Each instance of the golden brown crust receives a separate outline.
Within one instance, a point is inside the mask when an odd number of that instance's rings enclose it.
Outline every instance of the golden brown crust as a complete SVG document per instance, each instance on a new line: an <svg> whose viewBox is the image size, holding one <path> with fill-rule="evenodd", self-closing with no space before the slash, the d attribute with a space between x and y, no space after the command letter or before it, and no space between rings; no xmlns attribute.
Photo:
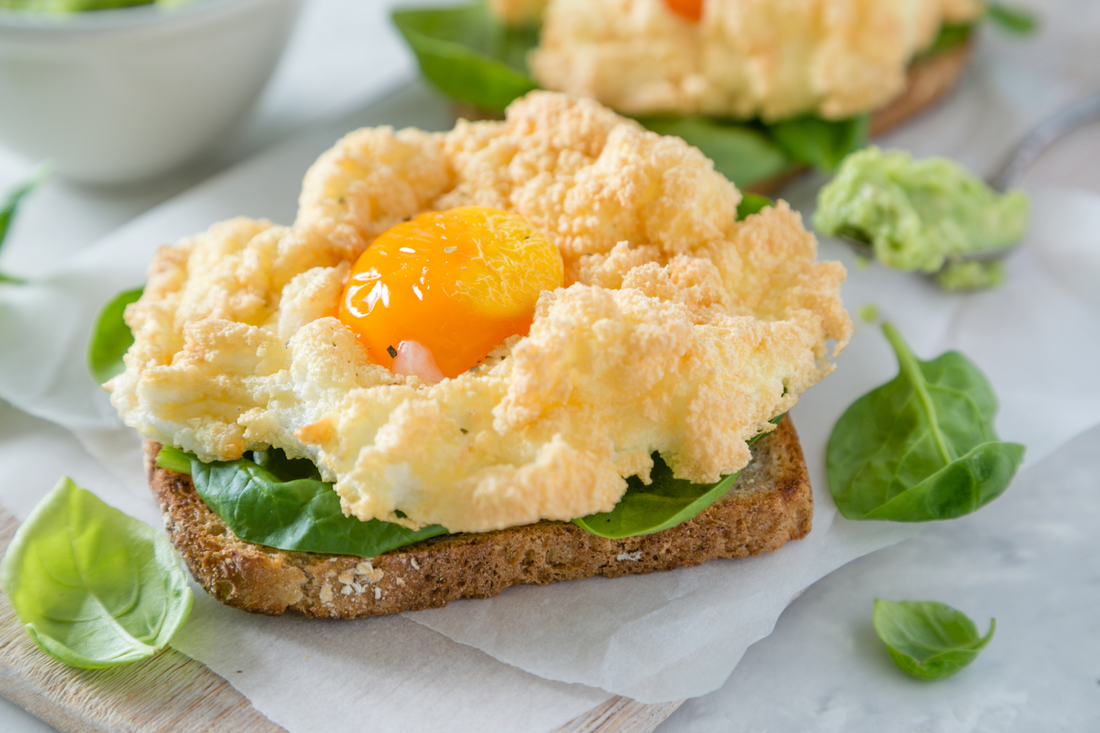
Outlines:
<svg viewBox="0 0 1100 733"><path fill-rule="evenodd" d="M656 534L613 540L597 537L570 523L548 522L479 534L457 534L430 539L368 560L356 557L280 551L239 540L196 494L188 476L154 466L161 445L147 440L145 447L149 482L161 506L169 535L198 581L219 601L247 611L278 616L289 609L313 617L345 619L440 607L457 598L487 598L517 584L541 584L600 575L611 577L693 566L712 559L743 557L777 549L789 540L802 538L810 531L813 509L812 494L802 451L791 419L784 419L777 429L752 445L753 461L745 468L728 494L694 519Z"/></svg>

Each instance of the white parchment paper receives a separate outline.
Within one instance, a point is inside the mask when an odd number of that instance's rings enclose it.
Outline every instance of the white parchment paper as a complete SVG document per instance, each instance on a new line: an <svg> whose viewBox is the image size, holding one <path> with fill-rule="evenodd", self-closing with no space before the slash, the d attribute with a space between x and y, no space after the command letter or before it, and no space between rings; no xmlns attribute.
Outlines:
<svg viewBox="0 0 1100 733"><path fill-rule="evenodd" d="M810 466L816 505L813 533L774 554L635 578L599 579L512 589L493 600L457 602L443 609L342 626L336 648L322 644L317 631L334 625L288 618L263 621L204 602L176 646L224 675L268 716L293 730L310 730L297 702L285 694L286 677L262 673L236 675L232 660L247 658L254 669L273 670L295 664L294 685L309 684L320 698L345 691L335 681L359 674L370 680L378 664L409 686L429 680L436 669L404 665L392 655L370 656L378 627L418 649L417 628L409 620L547 680L578 683L652 702L701 695L722 685L749 645L768 633L794 594L851 559L898 542L921 528L880 523L852 523L837 516L825 485L823 451L831 425L850 401L896 374L895 361L877 327L861 324L836 373L806 395L793 413ZM1009 261L1010 282L997 292L947 296L922 278L873 266L861 271L848 251L835 242L822 242L821 256L844 260L851 271L844 298L852 312L870 302L897 325L919 355L927 359L950 347L962 350L985 370L1002 400L1001 437L1028 445L1028 466L1100 419L1100 396L1091 385L1100 356L1099 247L1100 198L1085 191L1035 188L1035 219L1024 249ZM83 369L84 336L98 306L117 291L140 282L152 248L237 213L291 222L300 178L308 163L338 135L329 128L273 151L148 214L30 287L0 290L0 396L22 409L73 429L86 449L122 480L96 489L120 508L145 501L137 516L150 514L133 438L117 428L117 420ZM916 121L892 140L918 152L948 154L983 172L991 169L997 154L1030 125L1100 83L1100 68L1083 69L1075 57L1091 54L1100 11L1094 2L1053 2L1046 34L1026 43L987 38L958 94L938 110ZM445 109L415 86L352 121L445 127ZM40 486L0 487L0 502L20 513L53 484L52 480ZM811 179L788 192L795 205L809 211L814 185ZM465 669L448 682L475 695L485 683ZM318 714L336 726L361 719L318 703ZM587 704L593 692L570 686L564 696ZM297 653L323 656L326 664L298 665ZM558 689L525 691L530 700L552 699ZM440 654L447 664L462 655L453 644ZM208 605L217 633L198 623ZM364 656L344 654L344 644L362 651Z"/></svg>
<svg viewBox="0 0 1100 733"><path fill-rule="evenodd" d="M851 522L837 515L824 475L824 450L832 425L852 400L898 373L894 357L877 326L860 325L836 372L806 394L792 412L810 468L815 500L814 528L809 537L766 557L714 562L668 574L569 583L552 594L541 588L519 588L487 601L468 601L407 615L456 640L479 647L495 657L548 678L583 682L649 702L692 697L722 684L751 642L769 633L777 617L795 593L854 558L905 539L921 529L920 525ZM986 372L1003 403L998 424L1001 437L1028 445L1025 467L1034 463L1078 433L1100 422L1100 392L1091 386L1100 352L1100 310L1075 297L1037 250L1050 244L1053 251L1074 246L1066 232L1100 231L1100 196L1044 190L1033 192L1038 215L1025 249L1009 263L1009 285L989 293L948 296L927 280L873 266L861 272L842 245L825 242L822 255L845 260L851 271L844 298L852 310L871 302L904 334L918 354L926 359L952 348L963 351ZM1100 278L1100 267L1089 276Z"/></svg>
<svg viewBox="0 0 1100 733"><path fill-rule="evenodd" d="M201 661L247 695L256 708L293 733L327 733L371 728L416 733L479 731L552 731L611 697L599 689L548 681L497 661L477 649L459 644L400 616L348 622L315 622L300 617L270 618L242 613L221 605L192 582L195 602L190 619L172 641L172 647ZM22 519L63 472L77 478L79 483L116 507L157 527L161 516L146 487L123 482L83 450L71 432L0 403L0 504ZM123 445L118 462L131 464Z"/></svg>
<svg viewBox="0 0 1100 733"><path fill-rule="evenodd" d="M772 635L751 647L727 682L716 692L686 702L659 729L660 733L744 733L810 731L814 733L1014 733L1096 731L1100 717L1100 696L1097 692L1097 643L1100 638L1100 584L1094 559L1100 556L1100 494L1100 428L1094 428L1056 451L1017 479L1010 492L980 512L955 521L931 525L911 540L854 561L812 587L785 611ZM939 601L966 612L984 633L994 617L998 626L993 640L972 665L948 680L931 683L908 676L893 663L871 625L874 599Z"/></svg>

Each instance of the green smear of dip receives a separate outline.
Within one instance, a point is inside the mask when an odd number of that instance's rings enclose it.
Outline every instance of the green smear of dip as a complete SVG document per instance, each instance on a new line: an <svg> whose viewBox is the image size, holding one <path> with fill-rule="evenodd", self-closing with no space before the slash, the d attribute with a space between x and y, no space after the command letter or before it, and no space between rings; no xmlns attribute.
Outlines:
<svg viewBox="0 0 1100 733"><path fill-rule="evenodd" d="M878 320L880 312L877 306L872 303L867 303L860 308L858 312L861 320L867 323L872 323Z"/></svg>
<svg viewBox="0 0 1100 733"><path fill-rule="evenodd" d="M846 235L872 243L876 259L888 267L908 271L939 272L937 279L946 289L961 290L990 287L1003 283L1004 271L1000 262L951 262L959 255L1003 248L1021 240L1027 227L1030 201L1022 190L1000 194L957 164L940 156L917 161L908 152L870 147L845 157L834 179L820 191L813 223L818 231L829 236Z"/></svg>
<svg viewBox="0 0 1100 733"><path fill-rule="evenodd" d="M963 291L992 288L1001 285L1005 280L1005 271L1002 261L990 261L988 262L957 262L949 263L935 275L937 283L946 291Z"/></svg>
<svg viewBox="0 0 1100 733"><path fill-rule="evenodd" d="M71 13L89 11L105 10L152 4L167 5L180 5L189 0L0 0L0 10L14 10L30 12L51 13Z"/></svg>

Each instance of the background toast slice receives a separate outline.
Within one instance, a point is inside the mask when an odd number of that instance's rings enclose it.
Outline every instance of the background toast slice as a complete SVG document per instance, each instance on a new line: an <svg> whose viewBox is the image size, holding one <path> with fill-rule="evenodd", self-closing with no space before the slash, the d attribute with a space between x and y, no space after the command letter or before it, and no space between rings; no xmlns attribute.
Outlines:
<svg viewBox="0 0 1100 733"><path fill-rule="evenodd" d="M736 558L778 549L789 540L803 538L811 529L813 500L802 450L790 418L785 418L773 432L752 444L753 459L727 494L692 520L658 533L615 540L595 536L568 522L546 522L485 533L447 535L430 539L366 560L360 557L283 551L239 540L203 502L193 488L190 476L154 466L160 444L146 440L145 451L149 483L161 506L167 531L198 582L222 603L252 612L278 616L289 609L314 617L345 619L440 607L459 597L482 598L496 595L509 586L526 583L541 584L600 575L611 577L691 566L717 558Z"/></svg>
<svg viewBox="0 0 1100 733"><path fill-rule="evenodd" d="M952 89L965 69L973 50L974 40L970 39L958 45L914 61L907 70L906 85L902 92L886 105L872 112L869 127L869 136L873 138L885 133L931 107ZM787 183L806 172L809 168L798 164L776 175L745 186L744 191L761 195L774 194ZM452 104L456 116L472 121L479 120L502 119L502 114L481 110L466 104L456 102Z"/></svg>
<svg viewBox="0 0 1100 733"><path fill-rule="evenodd" d="M967 66L974 44L973 39L959 45L915 61L909 67L904 90L888 104L872 112L869 124L868 135L872 138L877 137L906 122L932 106L942 98L952 89ZM774 194L789 182L807 171L807 166L796 166L773 177L758 181L744 188L747 192L763 195Z"/></svg>

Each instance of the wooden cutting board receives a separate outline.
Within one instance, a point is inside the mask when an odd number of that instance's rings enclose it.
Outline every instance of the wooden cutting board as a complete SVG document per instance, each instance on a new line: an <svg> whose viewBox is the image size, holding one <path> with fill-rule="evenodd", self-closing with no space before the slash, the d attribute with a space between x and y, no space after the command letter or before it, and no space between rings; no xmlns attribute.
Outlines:
<svg viewBox="0 0 1100 733"><path fill-rule="evenodd" d="M0 694L65 733L105 733L163 731L169 733L196 733L208 731L232 731L236 733L287 733L255 709L246 698L206 666L170 648L133 665L101 670L81 670L56 662L39 651L22 628L5 594L0 593ZM556 733L650 733L683 702L646 705L624 697L614 697L560 728ZM0 506L0 556L18 528L18 521Z"/></svg>

